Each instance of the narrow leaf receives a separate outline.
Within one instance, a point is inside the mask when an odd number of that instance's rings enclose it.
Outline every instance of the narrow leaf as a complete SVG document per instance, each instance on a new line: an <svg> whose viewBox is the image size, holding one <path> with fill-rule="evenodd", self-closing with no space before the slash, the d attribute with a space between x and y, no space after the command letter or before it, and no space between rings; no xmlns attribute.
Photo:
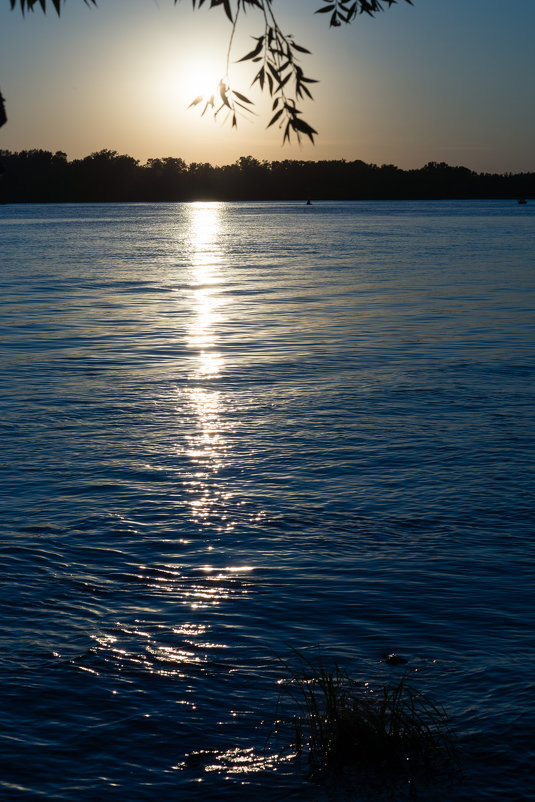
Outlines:
<svg viewBox="0 0 535 802"><path fill-rule="evenodd" d="M303 47L296 44L297 43L292 43L291 46L293 49L298 51L299 52L307 54L311 54L311 51Z"/></svg>
<svg viewBox="0 0 535 802"><path fill-rule="evenodd" d="M271 119L267 126L268 129L270 127L279 119L283 112L283 109L279 109L276 113Z"/></svg>
<svg viewBox="0 0 535 802"><path fill-rule="evenodd" d="M252 105L252 101L251 101L246 97L240 93L234 90L233 91L233 95L240 100L245 103Z"/></svg>
<svg viewBox="0 0 535 802"><path fill-rule="evenodd" d="M261 51L263 46L263 37L260 37L255 48L238 60L237 64L238 63L255 58Z"/></svg>

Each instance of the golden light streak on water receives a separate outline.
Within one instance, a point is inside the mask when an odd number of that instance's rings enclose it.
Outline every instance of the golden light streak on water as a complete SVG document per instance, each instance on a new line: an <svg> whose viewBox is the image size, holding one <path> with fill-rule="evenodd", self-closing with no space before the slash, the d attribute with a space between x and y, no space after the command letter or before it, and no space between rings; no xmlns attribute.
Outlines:
<svg viewBox="0 0 535 802"><path fill-rule="evenodd" d="M216 326L219 320L218 309L221 305L219 281L219 269L226 259L219 243L220 229L220 203L195 203L190 206L190 228L189 233L192 270L192 294L194 317L188 331L187 346L197 352L196 368L193 374L199 378L216 376L222 371L222 356L217 350Z"/></svg>
<svg viewBox="0 0 535 802"><path fill-rule="evenodd" d="M192 319L187 331L186 341L192 357L189 378L191 383L185 390L190 408L198 425L186 436L188 446L186 452L191 460L200 469L189 489L191 517L201 525L216 516L221 518L220 530L232 528L227 516L222 512L230 495L214 487L212 480L223 468L228 445L224 436L223 399L221 392L209 384L219 377L224 367L223 358L218 348L218 329L224 304L221 283L221 268L226 264L226 255L221 243L221 227L222 203L194 203L189 206L189 228Z"/></svg>

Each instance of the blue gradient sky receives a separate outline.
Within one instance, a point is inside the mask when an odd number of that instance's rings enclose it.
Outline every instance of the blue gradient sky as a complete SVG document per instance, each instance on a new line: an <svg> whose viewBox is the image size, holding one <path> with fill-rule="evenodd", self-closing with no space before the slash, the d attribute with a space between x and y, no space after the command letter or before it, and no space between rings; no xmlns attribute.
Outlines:
<svg viewBox="0 0 535 802"><path fill-rule="evenodd" d="M189 0L176 6L169 0L100 0L98 9L88 7L80 0L68 0L60 19L51 11L45 16L38 10L23 19L19 11L9 11L9 0L0 0L0 88L6 99L9 122L0 132L0 149L42 148L65 151L71 159L106 147L145 160L150 157L179 156L190 162L230 163L248 153L260 159L359 159L377 164L392 163L404 168L420 167L430 160L461 164L478 171L505 172L535 171L535 0L415 0L412 8L403 2L373 19L362 16L350 26L329 30L326 15L313 15L322 0L273 0L281 27L314 52L301 62L306 73L321 79L304 116L320 131L316 146L281 146L281 132L276 128L265 130L270 106L256 93L258 118L242 122L236 132L186 107L199 92L200 64L212 65L217 74L224 71L229 25L221 9L192 11ZM235 41L235 58L250 49L250 33L262 33L262 19L248 12L246 26ZM242 66L235 66L235 87L249 95L250 71Z"/></svg>

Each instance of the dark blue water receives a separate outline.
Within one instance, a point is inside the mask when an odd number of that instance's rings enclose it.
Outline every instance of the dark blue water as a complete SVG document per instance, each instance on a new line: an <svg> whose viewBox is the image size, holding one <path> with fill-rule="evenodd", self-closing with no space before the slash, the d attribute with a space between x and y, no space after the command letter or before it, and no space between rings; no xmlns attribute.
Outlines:
<svg viewBox="0 0 535 802"><path fill-rule="evenodd" d="M1 799L108 800L320 800L354 796L308 783L305 769L267 743L284 672L277 657L321 645L322 653L374 687L406 671L416 686L445 706L457 740L464 773L413 792L420 800L534 800L532 773L534 752L533 523L535 206L501 202L108 205L0 207L0 379L2 615L0 739ZM354 793L364 800L409 798L406 787ZM403 668L388 666L381 656L394 651L408 660Z"/></svg>

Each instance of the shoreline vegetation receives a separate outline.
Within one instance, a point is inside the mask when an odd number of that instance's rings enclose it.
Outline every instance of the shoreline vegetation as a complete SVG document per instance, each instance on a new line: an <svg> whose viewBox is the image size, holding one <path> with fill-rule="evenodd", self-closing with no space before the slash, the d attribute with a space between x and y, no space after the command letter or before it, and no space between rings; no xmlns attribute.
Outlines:
<svg viewBox="0 0 535 802"><path fill-rule="evenodd" d="M326 662L319 648L312 657L296 650L289 661L281 659L287 677L281 681L277 717L268 742L277 742L282 735L288 743L289 751L298 758L305 757L311 778L321 779L337 778L348 770L354 773L354 780L362 782L367 779L377 785L413 782L419 779L445 777L453 780L460 767L455 739L450 729L446 710L412 686L406 672L375 688L368 683L354 678L338 664Z"/></svg>
<svg viewBox="0 0 535 802"><path fill-rule="evenodd" d="M35 149L16 152L0 150L0 203L125 202L221 201L336 200L500 199L535 198L535 173L500 174L477 173L465 167L432 162L419 169L404 170L389 164L379 166L358 160L301 161L297 160L261 161L245 155L231 165L215 166L208 163L189 163L177 157L151 158L144 165L133 157L104 149L81 159L68 160L66 153Z"/></svg>

